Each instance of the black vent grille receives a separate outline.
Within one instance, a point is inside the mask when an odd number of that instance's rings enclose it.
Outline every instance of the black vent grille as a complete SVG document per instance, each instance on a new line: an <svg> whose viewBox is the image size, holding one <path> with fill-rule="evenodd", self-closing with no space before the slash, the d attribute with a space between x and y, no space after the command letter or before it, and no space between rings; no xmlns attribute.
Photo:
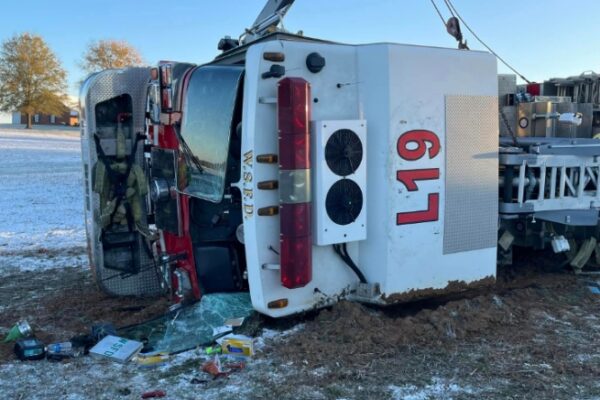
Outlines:
<svg viewBox="0 0 600 400"><path fill-rule="evenodd" d="M359 136L351 130L347 129L341 129L334 132L327 141L325 148L325 159L328 167L337 175L345 177L355 172L359 167L362 161L363 155L363 147Z"/></svg>
<svg viewBox="0 0 600 400"><path fill-rule="evenodd" d="M341 179L331 186L326 197L326 211L330 219L335 223L339 225L347 225L354 222L361 212L363 205L363 194L361 188L353 181L349 179Z"/></svg>

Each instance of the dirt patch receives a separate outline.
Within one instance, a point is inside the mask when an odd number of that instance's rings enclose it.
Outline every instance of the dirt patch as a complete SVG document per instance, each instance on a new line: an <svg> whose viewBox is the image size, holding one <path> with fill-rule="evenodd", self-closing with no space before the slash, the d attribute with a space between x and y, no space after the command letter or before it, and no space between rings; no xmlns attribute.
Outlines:
<svg viewBox="0 0 600 400"><path fill-rule="evenodd" d="M382 300L387 303L404 303L417 300L452 294L462 293L480 288L489 287L494 285L496 281L493 276L489 276L480 280L469 283L462 281L450 281L446 287L439 289L429 288L425 289L413 290L403 293L394 294L390 296L383 296Z"/></svg>
<svg viewBox="0 0 600 400"><path fill-rule="evenodd" d="M314 320L307 323L304 332L289 339L288 345L283 348L278 347L278 353L284 358L297 358L299 353L310 365L319 366L334 359L347 365L360 364L373 357L393 356L405 346L420 346L443 345L449 342L476 337L521 326L537 312L558 312L568 304L576 304L580 306L592 306L598 302L573 276L556 274L544 277L542 286L517 289L490 290L490 293L466 299L451 301L432 309L426 308L429 304L410 304L382 310L344 301L329 309L320 312ZM519 334L528 334L522 330Z"/></svg>
<svg viewBox="0 0 600 400"><path fill-rule="evenodd" d="M555 255L545 253L535 253L521 256L512 267L499 270L496 283L482 288L414 302L408 302L382 308L343 301L334 306L316 313L315 317L306 324L306 328L302 334L290 339L289 346L281 354L302 352L310 362L318 363L332 357L352 363L361 354L392 354L399 346L441 344L459 339L467 339L519 326L531 321L531 316L538 312L560 313L568 306L595 308L600 298L589 291L582 281L569 271L558 268Z"/></svg>
<svg viewBox="0 0 600 400"><path fill-rule="evenodd" d="M398 305L382 309L344 301L309 317L301 331L267 345L264 357L285 365L300 366L304 372L298 374L293 384L310 386L325 382L337 382L333 390L338 397L348 396L345 386L371 388L357 398L381 397L391 381L405 384L397 387L398 398L451 398L451 392L458 398L571 398L577 394L581 398L600 394L600 386L592 383L600 372L600 353L595 347L600 339L600 319L596 316L600 297L591 293L585 280L557 267L556 256L536 253L508 269L501 270L495 286L460 294L460 299L454 296Z"/></svg>

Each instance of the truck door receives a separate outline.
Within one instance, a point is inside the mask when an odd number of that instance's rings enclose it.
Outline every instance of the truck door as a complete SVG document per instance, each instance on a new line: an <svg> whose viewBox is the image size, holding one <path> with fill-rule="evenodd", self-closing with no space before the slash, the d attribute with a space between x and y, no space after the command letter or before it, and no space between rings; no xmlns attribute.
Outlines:
<svg viewBox="0 0 600 400"><path fill-rule="evenodd" d="M241 92L244 70L242 66L214 66L208 65L199 67L191 72L183 94L181 128L179 132L179 152L184 163L178 168L177 184L178 190L189 198L189 215L183 217L189 221L195 266L196 278L201 293L242 291L246 285L242 275L245 268L244 246L239 242L237 232L242 223L241 194L236 185L240 178L241 127Z"/></svg>

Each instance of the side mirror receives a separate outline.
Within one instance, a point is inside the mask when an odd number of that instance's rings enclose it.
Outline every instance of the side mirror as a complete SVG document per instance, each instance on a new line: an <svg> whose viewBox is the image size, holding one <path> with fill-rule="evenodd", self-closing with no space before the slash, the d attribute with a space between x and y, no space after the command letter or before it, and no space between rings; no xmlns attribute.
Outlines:
<svg viewBox="0 0 600 400"><path fill-rule="evenodd" d="M160 124L160 88L158 83L151 83L148 88L147 109L147 114L149 118L153 124Z"/></svg>

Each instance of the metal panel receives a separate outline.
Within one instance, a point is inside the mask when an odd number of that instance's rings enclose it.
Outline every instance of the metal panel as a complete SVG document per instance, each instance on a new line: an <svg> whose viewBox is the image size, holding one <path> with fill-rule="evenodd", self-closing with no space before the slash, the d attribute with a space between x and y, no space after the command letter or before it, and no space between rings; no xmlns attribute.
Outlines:
<svg viewBox="0 0 600 400"><path fill-rule="evenodd" d="M499 115L499 122L500 136L509 137L516 135L517 125L517 106L505 106L500 108L500 113L505 115Z"/></svg>
<svg viewBox="0 0 600 400"><path fill-rule="evenodd" d="M91 166L97 162L97 155L93 138L97 128L94 111L97 104L123 94L128 94L132 97L133 117L133 133L143 133L145 129L146 84L149 80L150 68L130 68L122 70L107 70L92 75L83 83L80 102L82 110L82 151L88 154L83 157L88 159ZM100 239L101 229L97 222L99 218L99 196L89 190L92 195L91 210L86 212L86 221L96 281L103 290L112 295L149 295L161 293L160 284L153 266L153 260L148 256L141 237L138 243L140 255L141 272L135 275L126 275L104 268L102 245ZM138 146L134 161L141 166L145 165L143 146ZM88 174L92 173L92 168L88 168ZM144 214L142 224L146 224ZM88 176L88 182L91 182L91 176Z"/></svg>
<svg viewBox="0 0 600 400"><path fill-rule="evenodd" d="M500 104L503 105L502 102L506 95L510 94L514 94L517 92L516 75L512 74L498 74L498 89L499 99L501 102Z"/></svg>
<svg viewBox="0 0 600 400"><path fill-rule="evenodd" d="M550 137L579 138L592 138L593 106L591 103L571 103L570 101L546 102L541 102L524 103L518 104L518 118L517 135L520 137ZM572 126L565 124L559 123L557 119L559 114L566 113L574 113L581 112L583 116L582 124L578 127Z"/></svg>
<svg viewBox="0 0 600 400"><path fill-rule="evenodd" d="M495 247L497 238L498 166L498 138L488 133L498 131L497 106L497 98L489 96L446 96L446 173L445 182L446 190L443 253L448 254Z"/></svg>

